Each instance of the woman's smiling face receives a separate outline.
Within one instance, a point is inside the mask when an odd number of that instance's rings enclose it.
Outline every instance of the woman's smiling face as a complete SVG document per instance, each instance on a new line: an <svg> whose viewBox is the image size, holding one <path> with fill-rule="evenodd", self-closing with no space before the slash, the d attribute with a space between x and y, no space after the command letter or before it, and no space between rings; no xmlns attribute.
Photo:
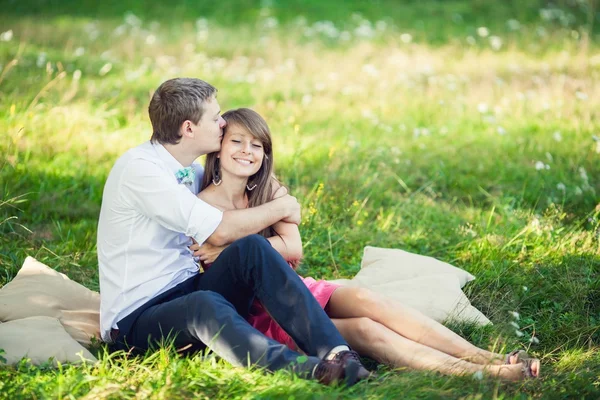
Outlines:
<svg viewBox="0 0 600 400"><path fill-rule="evenodd" d="M220 163L222 170L236 176L249 177L258 172L262 164L264 156L264 150L262 142L245 129L237 124L231 124L227 126L219 154Z"/></svg>

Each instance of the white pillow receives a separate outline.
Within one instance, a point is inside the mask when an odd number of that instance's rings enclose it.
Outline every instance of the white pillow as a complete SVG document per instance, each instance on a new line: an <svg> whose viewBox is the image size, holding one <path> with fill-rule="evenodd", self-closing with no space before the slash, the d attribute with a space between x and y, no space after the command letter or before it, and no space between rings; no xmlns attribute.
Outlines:
<svg viewBox="0 0 600 400"><path fill-rule="evenodd" d="M87 350L83 347L68 334L58 319L43 316L20 319L0 324L0 348L6 352L2 355L9 365L17 364L22 358L29 358L32 364L39 365L52 359L52 363L56 366L58 362L63 363L80 363L84 361L94 362L98 360Z"/></svg>
<svg viewBox="0 0 600 400"><path fill-rule="evenodd" d="M13 280L0 289L0 321L6 322L34 316L45 316L59 319L69 334L82 345L89 346L91 342L91 337L100 337L99 330L99 315L100 301L99 294L90 290L31 257L27 257L21 269Z"/></svg>
<svg viewBox="0 0 600 400"><path fill-rule="evenodd" d="M366 279L371 283L385 283L391 280L406 279L431 275L437 276L441 274L448 274L456 276L459 282L461 288L468 282L475 279L473 275L461 269L444 262L431 257L412 253L397 249L389 249L366 246L364 250L360 273L354 278L359 280Z"/></svg>
<svg viewBox="0 0 600 400"><path fill-rule="evenodd" d="M442 261L397 249L386 249L367 246L364 251L361 269L354 278L350 280L344 279L331 281L345 286L364 287L389 298L416 309L435 320L442 322L455 321L483 325L491 323L487 317L473 306L460 288L476 277L467 272Z"/></svg>

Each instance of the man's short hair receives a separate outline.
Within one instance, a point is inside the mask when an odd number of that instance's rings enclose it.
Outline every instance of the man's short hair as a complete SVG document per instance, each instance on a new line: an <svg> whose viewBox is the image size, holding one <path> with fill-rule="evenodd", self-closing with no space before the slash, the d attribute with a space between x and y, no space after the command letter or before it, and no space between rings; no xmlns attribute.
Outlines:
<svg viewBox="0 0 600 400"><path fill-rule="evenodd" d="M217 91L215 87L206 82L199 79L191 78L174 78L166 81L160 85L153 95L148 108L149 115L153 130L151 141L163 144L177 144L181 138L179 131L184 121L189 120L196 124L199 122L204 111L204 102L209 101L215 96Z"/></svg>

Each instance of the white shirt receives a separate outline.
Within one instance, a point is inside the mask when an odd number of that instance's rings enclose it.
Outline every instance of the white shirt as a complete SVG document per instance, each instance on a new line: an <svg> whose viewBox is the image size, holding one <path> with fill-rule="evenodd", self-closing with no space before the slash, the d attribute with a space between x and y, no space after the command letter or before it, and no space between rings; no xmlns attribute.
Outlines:
<svg viewBox="0 0 600 400"><path fill-rule="evenodd" d="M110 343L110 330L117 327L116 323L151 299L198 273L198 267L188 247L192 237L199 243L203 243L216 229L222 218L222 212L197 198L203 171L203 167L195 162L196 178L191 187L178 183L175 174L183 166L161 145L147 142L128 151L116 161L107 179L104 189L98 227L97 244L99 267L101 303L100 310L100 320L102 339Z"/></svg>

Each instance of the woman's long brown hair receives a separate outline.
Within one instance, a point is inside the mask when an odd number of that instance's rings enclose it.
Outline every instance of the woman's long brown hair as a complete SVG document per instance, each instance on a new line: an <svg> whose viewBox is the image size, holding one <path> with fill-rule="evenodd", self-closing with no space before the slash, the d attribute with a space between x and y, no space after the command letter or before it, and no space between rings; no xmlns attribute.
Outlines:
<svg viewBox="0 0 600 400"><path fill-rule="evenodd" d="M252 110L247 108L240 108L225 112L222 116L227 123L225 130L225 134L230 127L235 125L244 129L254 137L260 141L263 147L264 153L262 164L259 170L248 179L248 186L257 185L252 191L246 189L246 193L248 198L248 208L261 205L272 200L273 187L273 183L276 179L274 173L274 163L271 134L268 126L266 122L259 114ZM205 169L201 190L209 186L212 182L213 178L220 175L220 165L217 151L206 156ZM278 234L270 227L258 233L265 237L269 237Z"/></svg>

